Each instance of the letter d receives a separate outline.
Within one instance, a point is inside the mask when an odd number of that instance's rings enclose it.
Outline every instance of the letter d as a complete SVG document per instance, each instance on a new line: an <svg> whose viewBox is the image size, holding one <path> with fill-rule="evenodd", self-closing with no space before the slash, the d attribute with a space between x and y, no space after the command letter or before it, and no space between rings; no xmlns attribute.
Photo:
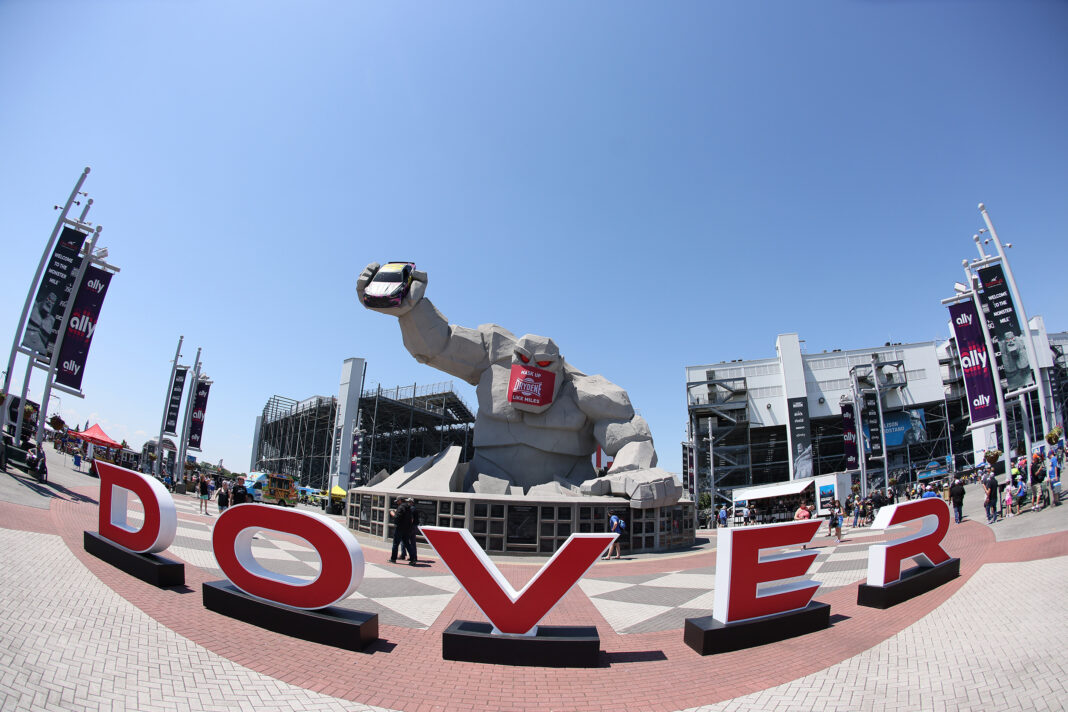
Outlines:
<svg viewBox="0 0 1068 712"><path fill-rule="evenodd" d="M155 553L167 549L173 542L177 527L177 517L173 498L159 481L121 467L98 460L96 464L100 480L100 495L98 531L101 536L136 553ZM135 529L127 524L127 496L131 492L140 500L144 511L144 521L139 529Z"/></svg>

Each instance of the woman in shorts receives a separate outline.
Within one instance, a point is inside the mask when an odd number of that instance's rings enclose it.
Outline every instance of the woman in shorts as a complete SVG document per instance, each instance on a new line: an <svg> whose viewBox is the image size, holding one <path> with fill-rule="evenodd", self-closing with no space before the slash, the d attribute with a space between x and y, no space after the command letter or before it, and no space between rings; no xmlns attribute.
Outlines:
<svg viewBox="0 0 1068 712"><path fill-rule="evenodd" d="M208 504L210 497L210 491L208 477L205 475L200 475L197 490L199 497L199 512L208 516L211 516L208 510Z"/></svg>

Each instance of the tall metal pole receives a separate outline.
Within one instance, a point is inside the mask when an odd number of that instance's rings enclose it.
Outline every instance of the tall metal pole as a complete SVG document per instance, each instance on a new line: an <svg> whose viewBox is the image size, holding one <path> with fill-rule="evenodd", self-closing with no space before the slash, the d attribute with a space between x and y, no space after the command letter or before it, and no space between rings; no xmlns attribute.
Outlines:
<svg viewBox="0 0 1068 712"><path fill-rule="evenodd" d="M1040 415L1043 437L1049 430L1046 414L1047 406L1045 385L1034 344L1030 326L1008 259L987 211L983 203L979 203L978 208L982 215L996 247L1000 258L1021 320L1030 359L1030 366L1033 371L1038 389L1040 405Z"/></svg>
<svg viewBox="0 0 1068 712"><path fill-rule="evenodd" d="M192 385L189 391L182 427L180 431L176 454L176 481L184 478L184 466L187 447L187 441L192 411L195 405L196 392L199 386L201 348L198 347L194 365Z"/></svg>
<svg viewBox="0 0 1068 712"><path fill-rule="evenodd" d="M883 470L884 476L883 489L885 493L889 489L888 482L888 447L886 442L881 399L881 391L879 385L878 362L874 353L871 358L873 383L875 388L876 401L882 451Z"/></svg>
<svg viewBox="0 0 1068 712"><path fill-rule="evenodd" d="M852 398L854 407L854 428L857 434L858 456L858 463L861 471L860 480L861 491L860 495L862 499L867 497L868 484L867 479L867 469L866 465L867 455L865 451L862 434L863 432L860 420L862 412L860 394L855 370L850 370Z"/></svg>
<svg viewBox="0 0 1068 712"><path fill-rule="evenodd" d="M44 420L43 416L50 396L63 341L66 336L66 331L76 298L88 267L92 260L92 255L103 227L98 225L91 238L87 249L75 277L60 324L51 359L49 363L42 399L42 410L38 419L35 441L39 448L43 438ZM87 213L90 206L86 205L83 217Z"/></svg>
<svg viewBox="0 0 1068 712"><path fill-rule="evenodd" d="M90 172L90 168L86 167L77 181L75 186L61 211L58 219L43 253L34 277L31 283L14 337L3 385L3 391L6 395L0 418L0 435L6 430L8 423L8 414L11 400L10 389L14 366L19 344L38 285L62 227L69 211ZM30 360L32 365L32 356Z"/></svg>
<svg viewBox="0 0 1068 712"><path fill-rule="evenodd" d="M17 447L21 441L28 390L34 363L34 359L32 356L28 358L25 376L22 387L18 415L17 414L16 428L14 442ZM8 409L5 401L5 414Z"/></svg>
<svg viewBox="0 0 1068 712"><path fill-rule="evenodd" d="M155 466L155 474L158 478L162 476L163 441L167 417L175 375L181 355L182 344L184 340L184 336L180 336L176 350L175 356L172 362L172 368L166 392L165 401L157 445L157 456Z"/></svg>

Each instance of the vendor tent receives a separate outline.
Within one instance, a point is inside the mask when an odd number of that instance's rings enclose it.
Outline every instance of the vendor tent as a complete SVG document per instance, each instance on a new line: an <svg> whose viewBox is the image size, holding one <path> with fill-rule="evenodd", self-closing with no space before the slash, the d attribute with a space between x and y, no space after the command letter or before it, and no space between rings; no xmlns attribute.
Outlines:
<svg viewBox="0 0 1068 712"><path fill-rule="evenodd" d="M83 440L96 446L116 449L121 448L121 444L111 439L97 424L82 432L71 431L67 434Z"/></svg>

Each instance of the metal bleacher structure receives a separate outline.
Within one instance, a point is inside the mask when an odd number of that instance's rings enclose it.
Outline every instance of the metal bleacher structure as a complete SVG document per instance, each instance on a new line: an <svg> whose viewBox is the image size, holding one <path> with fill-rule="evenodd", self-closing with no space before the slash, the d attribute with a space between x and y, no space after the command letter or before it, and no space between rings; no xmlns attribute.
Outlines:
<svg viewBox="0 0 1068 712"><path fill-rule="evenodd" d="M432 455L452 445L463 447L462 461L470 460L473 454L473 436L474 414L449 381L421 386L417 384L387 388L378 385L364 391L359 400L359 428L362 433L358 468L354 468L349 486L362 485L380 471L394 472L413 458ZM256 469L298 476L301 485L323 490L329 485L333 455L336 451L341 430L337 422L338 402L337 397L315 396L300 401L276 395L268 400L263 410L258 442Z"/></svg>

